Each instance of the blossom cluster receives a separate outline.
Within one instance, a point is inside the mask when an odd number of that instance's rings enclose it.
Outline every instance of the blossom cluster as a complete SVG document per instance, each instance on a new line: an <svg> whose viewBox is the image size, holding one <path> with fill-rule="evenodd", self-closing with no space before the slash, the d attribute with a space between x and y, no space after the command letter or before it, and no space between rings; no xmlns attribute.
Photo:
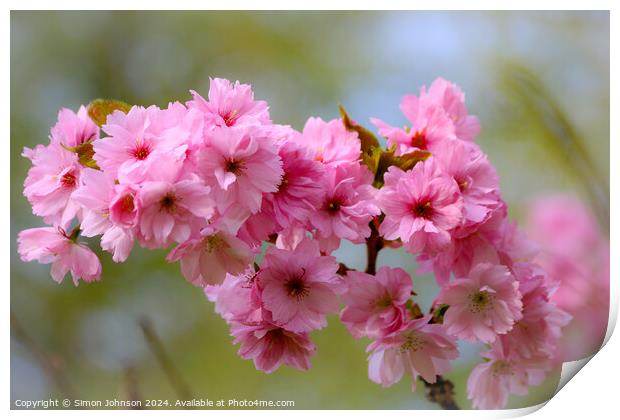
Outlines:
<svg viewBox="0 0 620 420"><path fill-rule="evenodd" d="M51 277L60 283L69 272L75 284L101 279L100 259L80 237L100 237L100 245L117 263L127 260L135 243L147 249L171 249L166 260L180 263L181 273L192 284L203 289L229 327L241 357L253 360L257 369L270 373L283 364L306 370L316 350L309 333L327 326L327 315L338 314L354 338L369 337L369 379L388 387L408 375L414 388L418 377L431 384L450 370L450 361L458 357L457 339L488 344L484 362L474 368L467 383L467 394L477 408L502 408L510 394L524 394L530 385L539 384L550 369L562 328L571 317L550 301L556 284L534 260L537 250L507 218L507 207L501 196L497 173L475 140L480 128L477 118L468 114L462 90L444 79L435 80L428 90L402 98L401 109L411 125L402 129L372 118L387 147L346 115L331 121L310 117L301 131L271 122L267 102L256 100L250 86L213 78L207 99L193 91L191 101L170 103L165 109L117 103L107 110L94 103L77 111L61 109L48 144L25 149L23 155L33 162L24 185L24 195L47 226L20 232L18 250L23 260L52 264ZM417 258L422 270L432 271L441 289L428 315L416 304L411 275L399 268L382 267L361 272L342 265L332 254L343 240L372 247L401 247Z"/></svg>

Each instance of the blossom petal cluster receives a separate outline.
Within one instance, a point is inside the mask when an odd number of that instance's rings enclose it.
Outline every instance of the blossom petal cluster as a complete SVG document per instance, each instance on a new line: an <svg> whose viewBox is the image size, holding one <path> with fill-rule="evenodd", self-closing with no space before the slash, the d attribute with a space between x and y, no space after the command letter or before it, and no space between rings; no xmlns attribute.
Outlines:
<svg viewBox="0 0 620 420"><path fill-rule="evenodd" d="M464 93L457 85L440 78L416 95L406 95L399 106L410 126L396 127L376 118L370 119L385 139L386 149L374 135L346 115L327 121L311 116L301 130L272 122L267 102L255 99L250 85L215 78L206 97L192 90L190 101L169 103L167 107L122 105L106 111L103 123L90 115L95 103L76 111L61 109L47 144L24 149L23 156L33 162L24 183L24 195L45 226L19 232L18 250L22 260L51 264L51 278L60 283L69 273L75 285L101 279L100 256L91 249L96 237L115 263L127 261L134 247L166 250L168 262L178 262L182 276L192 285L203 290L229 328L241 358L252 360L256 368L269 374L284 364L300 370L309 369L316 349L310 334L327 326L328 316L336 314L354 338L368 338L368 377L387 388L407 376L414 390L418 378L431 385L450 371L451 362L459 357L457 339L487 344L484 362L474 368L467 383L467 394L476 408L502 408L511 394L521 394L540 382L559 361L553 358L570 315L559 307L570 307L571 291L552 297L558 283L544 271L542 264L559 271L558 265L537 257L537 249L508 218L496 170L475 140L480 130L478 118L468 114ZM418 304L411 275L401 268L375 267L377 254L383 247L402 247L419 263L421 270L434 273L440 291L426 314ZM333 255L343 241L366 245L369 259L366 272L341 265Z"/></svg>

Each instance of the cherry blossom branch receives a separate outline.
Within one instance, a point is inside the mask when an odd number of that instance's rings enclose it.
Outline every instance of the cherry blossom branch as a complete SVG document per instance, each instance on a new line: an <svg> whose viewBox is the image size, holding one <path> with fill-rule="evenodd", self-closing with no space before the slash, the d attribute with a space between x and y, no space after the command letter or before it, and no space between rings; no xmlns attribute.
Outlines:
<svg viewBox="0 0 620 420"><path fill-rule="evenodd" d="M370 237L366 240L367 254L367 264L365 272L372 275L376 274L376 265L379 251L384 247L383 239L380 235L373 221L370 222L371 233Z"/></svg>
<svg viewBox="0 0 620 420"><path fill-rule="evenodd" d="M149 319L145 318L138 322L148 345L151 351L155 357L175 392L180 399L185 400L191 400L193 395L188 385L174 365L165 348L161 340L155 331Z"/></svg>

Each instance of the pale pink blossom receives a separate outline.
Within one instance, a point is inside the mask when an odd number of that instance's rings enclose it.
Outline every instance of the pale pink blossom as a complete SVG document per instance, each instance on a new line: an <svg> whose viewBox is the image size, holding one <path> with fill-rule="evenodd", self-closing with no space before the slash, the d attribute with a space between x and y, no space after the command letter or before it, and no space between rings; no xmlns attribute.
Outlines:
<svg viewBox="0 0 620 420"><path fill-rule="evenodd" d="M453 178L457 184L463 198L463 217L462 224L458 229L457 236L464 236L474 231L492 215L493 210L501 206L501 200L499 188L499 179L494 168L476 144L457 141L443 143L437 147L432 158L436 160L443 173Z"/></svg>
<svg viewBox="0 0 620 420"><path fill-rule="evenodd" d="M234 321L248 323L255 323L262 322L263 318L263 313L258 289L255 282L257 275L253 267L248 267L243 273L238 275L226 274L224 281L218 285L209 285L205 287L204 291L209 300L215 303L215 311L227 322Z"/></svg>
<svg viewBox="0 0 620 420"><path fill-rule="evenodd" d="M115 111L107 117L107 123L102 127L109 137L104 137L93 142L94 158L100 168L118 179L122 183L138 183L147 179L148 175L161 169L161 161L172 156L176 159L185 159L188 145L169 140L172 129L172 134L178 134L177 119L169 117L177 113L173 110L167 113L154 106L147 107L133 106L127 114L120 111Z"/></svg>
<svg viewBox="0 0 620 420"><path fill-rule="evenodd" d="M487 343L493 342L499 334L504 334L511 330L515 322L521 318L522 303L518 283L507 267L488 263L478 263L466 277L456 279L444 287L437 298L438 302L450 305L444 317L444 323L449 333L463 339L473 341L477 340Z"/></svg>
<svg viewBox="0 0 620 420"><path fill-rule="evenodd" d="M382 210L386 215L380 227L380 233L388 240L401 239L409 251L413 253L422 252L437 252L449 246L451 239L451 231L461 223L463 201L458 186L454 180L441 172L433 160L429 160L417 164L412 170L405 172L393 165L384 176L385 184L378 194L377 201Z"/></svg>
<svg viewBox="0 0 620 420"><path fill-rule="evenodd" d="M86 107L81 106L76 115L71 109L64 108L59 111L58 117L58 121L51 130L51 143L69 148L75 148L81 145L92 142L99 137L99 128L89 117Z"/></svg>
<svg viewBox="0 0 620 420"><path fill-rule="evenodd" d="M339 306L339 301L336 293L339 287L339 280L336 274L338 265L334 257L328 256L321 256L317 242L306 238L300 242L293 251L279 249L275 247L270 247L265 255L258 278L259 284L262 291L263 307L271 312L274 323L290 331L303 332L325 327L327 323L325 315L338 312Z"/></svg>
<svg viewBox="0 0 620 420"><path fill-rule="evenodd" d="M369 223L373 217L380 214L380 210L375 201L377 190L371 185L372 175L366 167L357 163L350 163L332 167L327 166L321 187L324 192L323 201L309 220L309 224L317 230L319 238L325 240L335 240L334 245L336 249L340 239L346 239L354 243L362 243L370 234Z"/></svg>
<svg viewBox="0 0 620 420"><path fill-rule="evenodd" d="M587 205L575 197L563 195L552 195L536 199L528 208L527 232L540 244L541 251L535 259L555 282L556 288L549 301L573 316L571 323L564 328L560 343L555 355L558 361L578 360L589 356L598 351L603 343L608 327L610 300L610 256L609 239L598 225L597 220Z"/></svg>
<svg viewBox="0 0 620 420"><path fill-rule="evenodd" d="M59 144L52 143L48 146L38 145L33 149L25 148L22 155L31 160L32 165L25 180L23 193L30 203L34 214L43 218L46 223L59 225L63 227L67 226L79 210L79 206L71 198L72 193L79 187L82 167L79 163L77 155L65 149Z"/></svg>
<svg viewBox="0 0 620 420"><path fill-rule="evenodd" d="M91 237L103 234L101 241L101 245L103 249L112 253L114 262L125 261L133 247L134 239L133 229L137 223L140 207L136 198L137 190L131 186L116 184L115 180L107 173L89 168L84 168L82 178L84 184L73 193L72 199L81 206L81 235Z"/></svg>
<svg viewBox="0 0 620 420"><path fill-rule="evenodd" d="M453 121L443 108L443 104L433 100L426 100L424 87L419 98L414 95L404 96L399 107L411 124L410 128L404 129L390 126L378 118L371 118L371 122L377 127L380 134L386 138L389 147L396 147L396 154L400 155L419 150L427 150L434 151L442 142L456 140L455 130Z"/></svg>
<svg viewBox="0 0 620 420"><path fill-rule="evenodd" d="M422 89L419 101L439 104L447 115L452 121L456 135L459 139L472 142L479 133L480 129L479 121L477 117L469 115L465 102L465 95L458 86L442 78L437 78L432 83L427 93Z"/></svg>
<svg viewBox="0 0 620 420"><path fill-rule="evenodd" d="M245 242L225 232L215 230L212 226L208 226L201 231L200 236L185 241L172 250L167 257L167 261L181 261L181 270L184 276L188 281L196 286L204 287L209 284L221 284L228 273L235 275L242 273L254 259L254 252Z"/></svg>
<svg viewBox="0 0 620 420"><path fill-rule="evenodd" d="M435 383L437 375L441 375L450 369L450 360L457 358L459 354L455 340L445 333L445 328L439 324L429 324L430 315L422 318L411 320L399 330L377 340L369 345L367 351L371 353L369 357L369 378L374 382L389 387L400 381L405 374L411 377L411 389L415 390L417 378L420 376L429 383Z"/></svg>
<svg viewBox="0 0 620 420"><path fill-rule="evenodd" d="M505 348L509 348L515 354L524 359L553 357L560 340L562 327L566 326L571 321L571 316L549 301L551 282L547 279L546 274L540 267L530 263L517 263L512 269L518 281L523 303L523 316L514 325L510 332L499 337Z"/></svg>
<svg viewBox="0 0 620 420"><path fill-rule="evenodd" d="M67 235L62 228L50 227L27 229L18 234L18 251L23 262L36 260L40 263L45 264L51 263L51 276L58 283L62 282L67 273L70 272L74 283L77 287L79 279L89 282L99 280L101 273L101 265L96 254L85 245L77 241L77 234Z"/></svg>
<svg viewBox="0 0 620 420"><path fill-rule="evenodd" d="M206 126L228 127L248 125L267 125L271 123L269 115L267 103L264 101L254 101L254 94L250 85L242 84L238 81L233 84L229 80L217 78L210 79L210 87L207 101L195 91L191 91L194 99L186 104L191 109L197 109L204 115Z"/></svg>
<svg viewBox="0 0 620 420"><path fill-rule="evenodd" d="M380 267L375 276L357 271L349 271L345 277L346 292L341 295L346 306L341 313L341 321L345 324L352 335L357 338L364 336L375 338L389 334L400 329L404 323L408 321L405 303L412 297L412 281L408 273L399 268Z"/></svg>
<svg viewBox="0 0 620 420"><path fill-rule="evenodd" d="M356 132L347 130L344 125L342 119L336 119L326 122L319 118L311 117L307 121L304 127L302 135L296 140L313 151L315 160L319 161L331 166L337 166L341 164L346 164L359 161L361 152L361 144L358 136Z"/></svg>
<svg viewBox="0 0 620 420"><path fill-rule="evenodd" d="M467 382L467 396L471 400L474 408L483 409L505 409L510 394L527 395L529 386L539 385L543 381L547 371L551 368L549 359L523 359L512 357L499 341L489 351L481 354L490 361L477 365L472 371Z"/></svg>
<svg viewBox="0 0 620 420"><path fill-rule="evenodd" d="M281 160L277 153L276 145L268 138L264 137L264 131L254 127L236 127L232 128L215 128L209 137L207 146L197 153L198 166L212 188L218 211L223 214L233 205L247 209L246 219L251 213L257 213L261 207L263 194L276 192L281 182L283 173Z"/></svg>

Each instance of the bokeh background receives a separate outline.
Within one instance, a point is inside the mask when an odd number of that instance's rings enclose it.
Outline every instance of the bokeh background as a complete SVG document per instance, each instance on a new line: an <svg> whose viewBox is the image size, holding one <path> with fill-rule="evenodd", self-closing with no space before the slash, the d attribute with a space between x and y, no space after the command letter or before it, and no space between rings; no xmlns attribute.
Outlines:
<svg viewBox="0 0 620 420"><path fill-rule="evenodd" d="M522 219L529 200L552 191L567 191L582 198L597 216L604 231L608 229L609 159L609 13L603 12L111 12L11 12L11 298L12 326L11 353L11 400L72 397L94 399L136 396L145 399L175 399L176 394L139 327L139 320L147 318L189 389L196 398L295 400L295 408L389 409L438 408L425 400L421 385L413 395L406 380L387 390L367 380L365 348L368 341L352 339L333 316L328 328L311 334L319 349L310 372L301 372L285 367L270 375L255 370L252 362L239 359L224 324L200 290L183 280L178 265L164 263L165 252L134 250L129 263L115 266L108 254L101 254L104 267L102 282L76 287L69 280L58 286L49 276L49 267L20 261L16 252L17 231L41 225L20 192L30 161L19 156L23 147L45 142L60 107L76 108L97 97L121 99L129 103L166 105L168 101L189 99L189 88L206 94L210 75L252 83L257 98L269 101L272 119L301 129L307 116L337 117L337 103L343 103L354 119L366 124L372 115L398 126L407 123L397 108L401 97L440 76L458 83L466 93L470 112L479 116L483 128L479 140L501 176L501 186L514 218ZM450 377L455 383L458 403L466 409L465 381L481 347L462 345L462 355ZM551 396L559 377L556 371L542 386L531 388L529 396L510 399L510 408L537 404ZM397 265L415 273L414 259L399 251L387 250L380 254L379 265ZM426 309L437 289L431 276L414 276L414 287ZM346 244L336 255L348 265L362 268L365 249Z"/></svg>

